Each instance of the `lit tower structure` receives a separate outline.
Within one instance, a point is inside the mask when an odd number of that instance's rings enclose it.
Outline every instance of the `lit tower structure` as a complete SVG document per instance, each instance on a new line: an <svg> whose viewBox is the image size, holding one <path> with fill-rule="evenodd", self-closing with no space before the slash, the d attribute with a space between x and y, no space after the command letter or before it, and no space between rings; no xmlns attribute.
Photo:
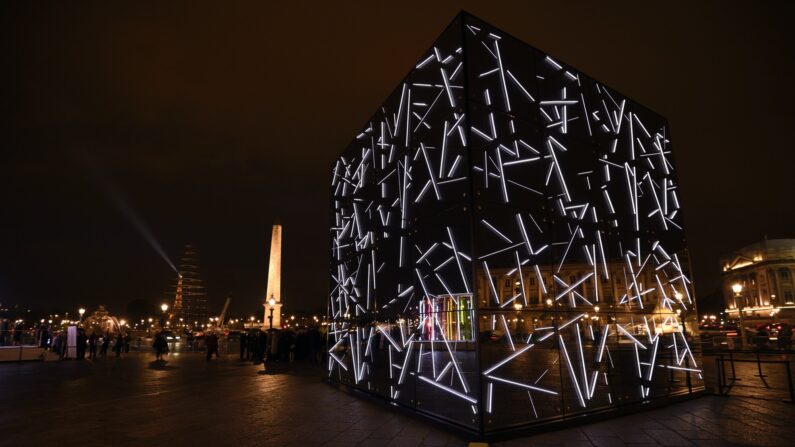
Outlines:
<svg viewBox="0 0 795 447"><path fill-rule="evenodd" d="M282 236L282 228L280 220L277 218L272 228L272 232L268 272L267 291L264 301L264 316L263 321L266 326L269 324L270 311L273 307L272 320L272 328L281 328L280 318L282 305L281 300L281 258ZM275 299L275 305L268 304L271 298Z"/></svg>
<svg viewBox="0 0 795 447"><path fill-rule="evenodd" d="M206 323L209 314L207 304L207 300L204 283L199 272L199 259L197 251L190 245L186 245L182 256L180 260L180 264L175 294L175 300L172 315L173 319L183 317L185 324L192 325Z"/></svg>
<svg viewBox="0 0 795 447"><path fill-rule="evenodd" d="M177 283L175 293L174 303L172 307L172 311L171 316L178 318L182 316L183 300L183 289L182 291L183 278L181 273L178 273Z"/></svg>

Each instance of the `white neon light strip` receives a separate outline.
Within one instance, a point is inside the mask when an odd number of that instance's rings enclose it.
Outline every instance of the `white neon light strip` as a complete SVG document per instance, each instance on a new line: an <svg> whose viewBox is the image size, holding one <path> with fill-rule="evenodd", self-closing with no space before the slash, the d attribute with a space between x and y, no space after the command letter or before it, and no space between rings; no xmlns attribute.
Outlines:
<svg viewBox="0 0 795 447"><path fill-rule="evenodd" d="M407 371L409 362L411 358L411 354L413 349L414 343L413 341L410 341L404 358L404 362L401 371L398 382L398 386L402 384L404 380L406 371Z"/></svg>
<svg viewBox="0 0 795 447"><path fill-rule="evenodd" d="M565 342L562 336L563 335L559 335L560 345L559 345L563 353L572 383L581 406L584 408L586 406L580 387L579 383L568 353Z"/></svg>
<svg viewBox="0 0 795 447"><path fill-rule="evenodd" d="M558 392L551 390L522 383L510 380L495 376L488 375L487 378L492 381L504 383L512 385L530 390L552 395L558 395Z"/></svg>
<svg viewBox="0 0 795 447"><path fill-rule="evenodd" d="M381 332L390 343L397 351L398 352L402 352L402 350L399 345L395 341L389 334L388 332L389 331L384 329L385 325L379 325L378 327L377 325L377 330Z"/></svg>
<svg viewBox="0 0 795 447"><path fill-rule="evenodd" d="M418 375L417 378L423 381L447 392L451 394L467 401L473 404L477 404L478 400L466 394L459 392L459 391L449 387L436 382L435 381L424 376Z"/></svg>
<svg viewBox="0 0 795 447"><path fill-rule="evenodd" d="M635 345L645 350L647 349L645 345L644 345L640 342L632 335L625 329L619 324L616 324L616 328L624 335L630 339L635 343Z"/></svg>
<svg viewBox="0 0 795 447"><path fill-rule="evenodd" d="M510 244L514 244L512 243L514 242L505 235L484 219L481 219L481 223L489 229L496 235L506 242Z"/></svg>
<svg viewBox="0 0 795 447"><path fill-rule="evenodd" d="M501 361L484 371L482 375L487 375L491 373L509 362L528 350L532 348L536 344L530 344L516 351Z"/></svg>

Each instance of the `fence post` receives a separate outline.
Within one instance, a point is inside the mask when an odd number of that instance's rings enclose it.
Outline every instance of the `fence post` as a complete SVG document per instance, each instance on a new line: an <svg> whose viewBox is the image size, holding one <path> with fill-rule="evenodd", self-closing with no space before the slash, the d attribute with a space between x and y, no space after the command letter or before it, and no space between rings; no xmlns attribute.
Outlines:
<svg viewBox="0 0 795 447"><path fill-rule="evenodd" d="M733 382L739 380L741 380L736 377L733 355L733 351L730 350L729 353L732 376L731 378Z"/></svg>
<svg viewBox="0 0 795 447"><path fill-rule="evenodd" d="M689 358L687 357L686 356L685 361L686 367L688 368L686 372L686 381L689 393L692 394L692 389L691 374L689 362Z"/></svg>
<svg viewBox="0 0 795 447"><path fill-rule="evenodd" d="M727 382L726 376L726 373L723 354L719 354L719 356L721 367L720 369L722 381L722 382L725 386Z"/></svg>

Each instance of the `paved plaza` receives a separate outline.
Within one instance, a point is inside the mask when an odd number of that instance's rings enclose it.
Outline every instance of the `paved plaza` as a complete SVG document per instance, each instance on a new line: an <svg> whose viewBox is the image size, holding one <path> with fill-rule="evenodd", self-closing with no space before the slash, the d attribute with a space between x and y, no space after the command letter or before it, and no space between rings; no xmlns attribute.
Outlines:
<svg viewBox="0 0 795 447"><path fill-rule="evenodd" d="M131 353L120 359L111 357L100 361L29 362L0 364L0 445L141 446L167 445L171 447L192 445L255 446L466 446L471 441L432 424L391 409L387 405L341 392L322 381L322 369L305 364L282 365L264 374L261 367L226 356L208 363L200 353L172 353L165 365L157 364L150 353ZM709 396L662 408L605 421L492 444L500 446L555 445L597 446L648 445L792 445L795 441L795 405L781 401L788 396L755 391L743 396L722 397ZM752 390L754 366L738 369L746 390Z"/></svg>

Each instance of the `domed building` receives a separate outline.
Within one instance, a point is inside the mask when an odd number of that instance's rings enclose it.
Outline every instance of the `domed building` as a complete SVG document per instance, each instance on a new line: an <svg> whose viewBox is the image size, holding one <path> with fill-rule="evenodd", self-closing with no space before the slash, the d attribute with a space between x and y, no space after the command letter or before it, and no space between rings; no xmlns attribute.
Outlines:
<svg viewBox="0 0 795 447"><path fill-rule="evenodd" d="M100 305L94 313L84 318L82 325L87 334L94 332L98 334L113 333L119 332L121 329L121 325L118 319L107 311L104 305Z"/></svg>

